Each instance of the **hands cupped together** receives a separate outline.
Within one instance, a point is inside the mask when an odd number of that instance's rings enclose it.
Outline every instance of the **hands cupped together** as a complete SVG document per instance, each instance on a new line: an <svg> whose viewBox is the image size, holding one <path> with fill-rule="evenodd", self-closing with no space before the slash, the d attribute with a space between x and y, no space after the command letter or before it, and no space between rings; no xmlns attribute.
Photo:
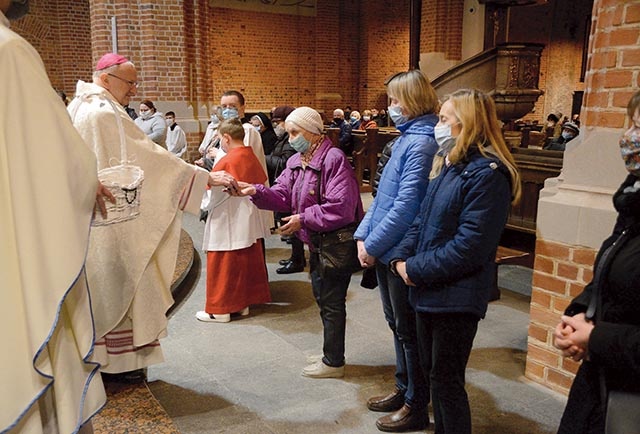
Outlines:
<svg viewBox="0 0 640 434"><path fill-rule="evenodd" d="M560 323L556 327L553 334L554 341L553 345L560 350L565 357L569 357L576 361L582 360L588 353L588 344L591 333L594 327L593 323L586 319L584 312L571 317L562 315Z"/></svg>
<svg viewBox="0 0 640 434"><path fill-rule="evenodd" d="M279 233L283 235L292 235L296 232L300 230L302 226L300 214L293 214L293 215L282 218L282 221L288 222L283 225L279 228Z"/></svg>

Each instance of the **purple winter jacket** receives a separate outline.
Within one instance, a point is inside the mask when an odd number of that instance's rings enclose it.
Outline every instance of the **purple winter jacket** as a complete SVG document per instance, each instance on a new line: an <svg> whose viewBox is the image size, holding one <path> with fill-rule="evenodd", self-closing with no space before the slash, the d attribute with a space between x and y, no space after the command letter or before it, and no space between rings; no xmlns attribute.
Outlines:
<svg viewBox="0 0 640 434"><path fill-rule="evenodd" d="M332 231L361 220L364 214L358 185L354 172L343 151L333 146L329 138L325 138L308 165L303 169L301 162L301 154L297 153L288 160L286 167L271 188L256 183L256 194L251 197L256 206L262 209L300 214L302 227L296 234L299 239L311 246L311 233ZM318 202L318 173L321 173L321 206Z"/></svg>

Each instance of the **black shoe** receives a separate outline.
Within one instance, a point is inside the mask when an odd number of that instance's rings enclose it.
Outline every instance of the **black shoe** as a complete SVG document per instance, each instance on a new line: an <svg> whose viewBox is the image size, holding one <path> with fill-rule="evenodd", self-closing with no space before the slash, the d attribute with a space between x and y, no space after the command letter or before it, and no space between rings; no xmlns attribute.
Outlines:
<svg viewBox="0 0 640 434"><path fill-rule="evenodd" d="M131 384L137 384L142 383L146 381L146 374L145 369L136 369L136 370L113 374L106 373L102 372L102 377L105 382L113 382Z"/></svg>
<svg viewBox="0 0 640 434"><path fill-rule="evenodd" d="M276 273L281 274L289 274L296 273L304 271L304 264L296 264L292 261L281 267L276 270Z"/></svg>
<svg viewBox="0 0 640 434"><path fill-rule="evenodd" d="M426 409L418 410L413 410L409 405L405 404L400 410L380 418L376 421L376 425L379 430L387 432L417 431L426 429L429 425L429 421Z"/></svg>
<svg viewBox="0 0 640 434"><path fill-rule="evenodd" d="M404 400L404 396L405 392L396 387L393 392L385 396L378 396L370 398L367 402L367 408L372 411L381 412L393 412L401 409L405 403Z"/></svg>
<svg viewBox="0 0 640 434"><path fill-rule="evenodd" d="M288 263L292 262L292 259L290 258L286 259L283 259L279 260L278 264L283 265L283 266L288 264Z"/></svg>

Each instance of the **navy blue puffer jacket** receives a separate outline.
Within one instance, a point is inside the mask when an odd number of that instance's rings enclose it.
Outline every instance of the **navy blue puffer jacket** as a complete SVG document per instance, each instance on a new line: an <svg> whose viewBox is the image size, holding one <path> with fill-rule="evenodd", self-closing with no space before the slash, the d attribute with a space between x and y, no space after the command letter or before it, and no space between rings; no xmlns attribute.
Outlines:
<svg viewBox="0 0 640 434"><path fill-rule="evenodd" d="M511 199L511 180L507 167L497 159L484 157L476 148L470 148L465 161L444 168L439 176L430 182L419 212L410 230L393 253L393 258L406 260L407 274L417 287L410 287L410 302L416 311L437 313L454 312L465 312L472 313L482 318L486 313L490 288L495 277L495 256L500 237L507 220Z"/></svg>

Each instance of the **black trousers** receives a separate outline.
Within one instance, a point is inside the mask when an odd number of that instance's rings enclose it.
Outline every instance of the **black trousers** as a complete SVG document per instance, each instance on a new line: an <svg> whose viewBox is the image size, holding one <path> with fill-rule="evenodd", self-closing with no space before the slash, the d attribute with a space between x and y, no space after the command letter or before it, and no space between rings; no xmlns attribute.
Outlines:
<svg viewBox="0 0 640 434"><path fill-rule="evenodd" d="M479 318L475 315L467 313L432 313L416 312L416 321L420 359L423 372L430 372L431 398L434 412L435 426L435 434L471 434L471 417L468 398L465 388L465 372L478 324Z"/></svg>
<svg viewBox="0 0 640 434"><path fill-rule="evenodd" d="M327 366L339 367L344 365L346 321L346 298L348 286L351 278L351 274L327 273L322 277L318 269L319 259L317 253L311 252L310 259L311 280L314 297L320 309L320 315L323 325L323 361Z"/></svg>

